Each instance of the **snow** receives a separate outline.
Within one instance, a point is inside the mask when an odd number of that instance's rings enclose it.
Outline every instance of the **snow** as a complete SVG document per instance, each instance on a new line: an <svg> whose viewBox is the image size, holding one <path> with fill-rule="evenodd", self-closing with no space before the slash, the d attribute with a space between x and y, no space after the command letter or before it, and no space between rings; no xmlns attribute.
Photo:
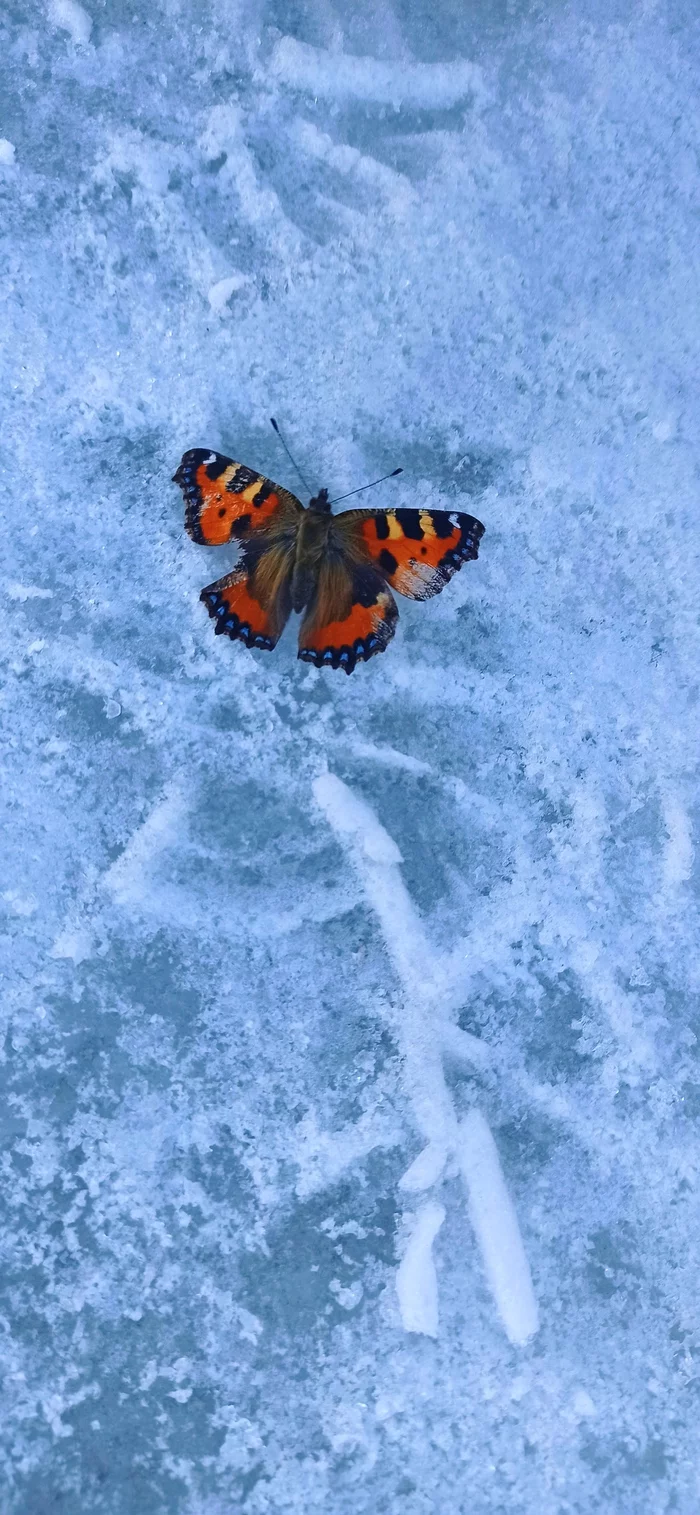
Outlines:
<svg viewBox="0 0 700 1515"><path fill-rule="evenodd" d="M539 1320L530 1271L512 1202L508 1193L493 1137L481 1112L473 1108L461 1123L458 1157L468 1194L471 1219L480 1247L492 1294L509 1340L522 1346L537 1332Z"/></svg>
<svg viewBox="0 0 700 1515"><path fill-rule="evenodd" d="M63 1508L97 1515L458 1514L695 1515L700 1498L694 1402L698 1373L698 829L700 517L698 511L697 14L684 0L446 6L156 0L149 6L8 3L0 16L0 248L3 555L0 944L2 982L1 1481L7 1515ZM214 448L297 488L269 416L274 414L308 481L338 496L400 466L375 503L470 511L487 526L479 556L429 603L403 602L389 650L347 678L297 663L294 625L271 656L214 637L198 591L230 568L232 552L192 544L172 475L186 447Z"/></svg>
<svg viewBox="0 0 700 1515"><path fill-rule="evenodd" d="M436 1236L445 1218L445 1208L434 1201L427 1201L416 1214L413 1229L397 1273L396 1285L403 1328L407 1331L434 1337L438 1335L439 1311L437 1278L432 1248Z"/></svg>
<svg viewBox="0 0 700 1515"><path fill-rule="evenodd" d="M448 1159L453 1158L464 1176L472 1222L495 1303L510 1341L523 1345L538 1329L538 1314L529 1269L515 1215L491 1132L482 1113L473 1108L460 1123L444 1075L444 1057L451 1052L469 1064L488 1066L488 1052L477 1039L450 1023L445 1013L449 1003L449 986L442 981L442 964L433 961L429 941L399 873L401 854L368 806L337 777L325 772L314 782L314 794L334 830L343 840L379 921L389 956L393 960L403 992L399 1011L388 1018L403 1061L403 1083L412 1104L416 1126L427 1143L398 1182L401 1190L421 1193L440 1183ZM396 1279L402 1321L406 1329L435 1337L438 1323L438 1288L431 1248L446 1213L440 1204L430 1200L418 1211L413 1232Z"/></svg>
<svg viewBox="0 0 700 1515"><path fill-rule="evenodd" d="M86 45L89 41L92 28L92 19L83 7L75 0L50 0L48 8L50 18L54 25L62 29L69 34L73 42L80 45Z"/></svg>
<svg viewBox="0 0 700 1515"><path fill-rule="evenodd" d="M280 40L272 51L268 66L272 75L298 90L324 96L336 101L348 98L357 101L369 101L389 105L398 110L402 106L418 109L448 109L476 91L483 96L482 71L467 61L413 65L398 60L386 63L368 56L347 55L341 48L332 51L316 48L288 36Z"/></svg>

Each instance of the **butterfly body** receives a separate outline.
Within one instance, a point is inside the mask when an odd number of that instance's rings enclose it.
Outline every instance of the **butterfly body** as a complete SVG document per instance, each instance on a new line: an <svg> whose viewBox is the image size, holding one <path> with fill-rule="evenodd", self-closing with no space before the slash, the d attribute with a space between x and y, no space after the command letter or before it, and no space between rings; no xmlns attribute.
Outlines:
<svg viewBox="0 0 700 1515"><path fill-rule="evenodd" d="M425 599L437 593L464 561L476 558L484 527L470 515L424 509L352 510L332 515L327 490L321 490L306 509L292 493L220 454L196 448L185 453L174 478L185 494L185 527L195 543L217 545L234 540L242 544L239 560L232 572L203 590L201 596L214 620L216 632L268 651L273 649L292 610L302 613L298 657L319 666L343 667L347 673L385 648L394 635L398 612L391 588L412 599Z"/></svg>
<svg viewBox="0 0 700 1515"><path fill-rule="evenodd" d="M300 522L297 535L295 560L292 582L292 609L299 614L311 599L317 582L321 564L330 547L332 520L327 490L323 490L311 501Z"/></svg>

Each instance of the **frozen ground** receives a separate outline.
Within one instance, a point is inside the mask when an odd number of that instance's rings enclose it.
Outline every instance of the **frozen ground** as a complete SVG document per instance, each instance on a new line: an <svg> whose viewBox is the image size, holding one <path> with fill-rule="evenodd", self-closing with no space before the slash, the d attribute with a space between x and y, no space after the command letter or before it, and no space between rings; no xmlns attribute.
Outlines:
<svg viewBox="0 0 700 1515"><path fill-rule="evenodd" d="M693 4L409 0L381 3L55 0L46 8L9 0L2 10L0 157L2 268L3 937L2 1510L10 1515L268 1515L507 1515L694 1515L700 1507L700 1290L697 837L698 683L698 26ZM172 473L185 446L211 445L295 485L266 418L275 413L307 475L339 493L401 463L405 474L374 499L469 508L488 526L480 558L428 605L407 605L391 650L349 679L298 664L292 635L269 657L216 638L197 593L232 560L188 541Z"/></svg>

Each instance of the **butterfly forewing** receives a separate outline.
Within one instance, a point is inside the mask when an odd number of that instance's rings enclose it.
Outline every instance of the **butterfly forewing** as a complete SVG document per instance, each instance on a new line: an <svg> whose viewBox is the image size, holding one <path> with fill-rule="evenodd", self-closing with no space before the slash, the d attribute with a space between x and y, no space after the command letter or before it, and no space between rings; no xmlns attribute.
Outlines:
<svg viewBox="0 0 700 1515"><path fill-rule="evenodd" d="M254 532L265 531L275 533L295 531L303 514L303 506L293 494L242 464L208 449L191 449L184 454L174 478L185 495L185 528L193 540L201 545L222 545L234 539L243 540Z"/></svg>
<svg viewBox="0 0 700 1515"><path fill-rule="evenodd" d="M479 542L484 533L483 524L466 513L412 509L377 511L359 509L342 513L337 519L337 526L348 535L356 533L370 557L392 588L407 598L424 600L437 594L464 562L477 558Z"/></svg>
<svg viewBox="0 0 700 1515"><path fill-rule="evenodd" d="M200 544L216 546L234 540L242 542L241 560L230 574L203 589L201 597L215 623L216 632L266 650L273 650L291 611L290 589L299 524L305 513L296 496L251 469L209 449L193 449L185 453L174 478L183 490L186 504L185 525L190 536Z"/></svg>

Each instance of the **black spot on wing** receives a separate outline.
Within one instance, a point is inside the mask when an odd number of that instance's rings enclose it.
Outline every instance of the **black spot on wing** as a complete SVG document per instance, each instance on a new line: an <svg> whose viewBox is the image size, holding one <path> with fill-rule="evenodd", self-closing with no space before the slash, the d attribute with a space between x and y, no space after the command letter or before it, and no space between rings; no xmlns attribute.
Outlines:
<svg viewBox="0 0 700 1515"><path fill-rule="evenodd" d="M393 513L406 538L413 540L422 540L424 535L423 530L420 524L420 512L415 509L398 509Z"/></svg>
<svg viewBox="0 0 700 1515"><path fill-rule="evenodd" d="M218 478L230 464L231 460L224 456L217 453L212 454L203 452L199 454L201 463L211 455L212 461L207 463L205 470L206 474L209 479L214 480Z"/></svg>
<svg viewBox="0 0 700 1515"><path fill-rule="evenodd" d="M464 560L478 558L479 543L484 534L485 529L481 522L469 516L458 516L458 522L461 528L461 536L460 541L454 550Z"/></svg>
<svg viewBox="0 0 700 1515"><path fill-rule="evenodd" d="M386 540L389 536L389 526L386 513L380 513L375 518L375 527L378 540Z"/></svg>
<svg viewBox="0 0 700 1515"><path fill-rule="evenodd" d="M438 539L444 539L449 538L453 535L455 528L455 522L451 518L449 513L444 511L437 511L433 512L428 512L435 534Z"/></svg>
<svg viewBox="0 0 700 1515"><path fill-rule="evenodd" d="M398 567L397 559L394 556L388 549L382 549L378 557L378 564L386 575L390 577L395 573Z"/></svg>
<svg viewBox="0 0 700 1515"><path fill-rule="evenodd" d="M242 491L251 484L255 482L259 475L254 471L244 465L240 464L236 467L236 471L226 485L227 492L237 493ZM216 473L210 477L218 477Z"/></svg>
<svg viewBox="0 0 700 1515"><path fill-rule="evenodd" d="M470 516L460 516L459 519L463 532L465 540L472 542L478 552L478 545L485 532L485 528L479 520Z"/></svg>
<svg viewBox="0 0 700 1515"><path fill-rule="evenodd" d="M353 571L352 584L352 595L353 603L358 603L365 608L369 608L376 603L381 592L386 592L386 587L375 569L364 565L360 565Z"/></svg>
<svg viewBox="0 0 700 1515"><path fill-rule="evenodd" d="M454 535L456 528L461 532L457 545L450 550L441 561L458 565L463 561L476 558L478 554L478 545L485 529L481 522L471 516L464 514L437 511L428 513L437 539L448 539Z"/></svg>

